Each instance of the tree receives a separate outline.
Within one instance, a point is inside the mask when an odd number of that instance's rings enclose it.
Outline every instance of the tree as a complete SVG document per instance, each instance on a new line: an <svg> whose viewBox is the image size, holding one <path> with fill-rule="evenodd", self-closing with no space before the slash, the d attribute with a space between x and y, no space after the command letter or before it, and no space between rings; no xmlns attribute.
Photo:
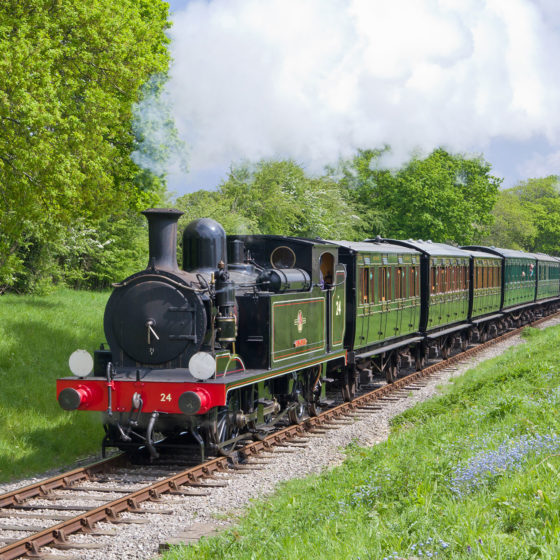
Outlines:
<svg viewBox="0 0 560 560"><path fill-rule="evenodd" d="M351 162L343 162L340 169L341 182L359 206L365 219L366 228L365 235L370 237L376 234L398 238L430 239L434 241L453 241L460 244L469 243L492 222L491 210L494 204L501 180L490 175L490 165L481 158L468 158L461 155L451 154L442 149L436 149L426 158L414 157L400 169L388 170L380 167L380 158L388 148L381 150L362 150Z"/></svg>
<svg viewBox="0 0 560 560"><path fill-rule="evenodd" d="M61 226L69 227L78 220L98 220L108 215L125 215L132 209L145 208L153 199L153 182L137 180L140 170L129 156L135 150L135 139L131 125L133 105L140 100L141 86L154 74L166 72L169 60L166 34L168 5L160 0L121 0L117 5L111 0L70 1L50 0L6 0L0 4L0 204L0 285L13 283L32 241L54 235Z"/></svg>
<svg viewBox="0 0 560 560"><path fill-rule="evenodd" d="M482 242L499 246L515 248L531 252L542 252L554 255L560 255L560 178L554 175L543 178L534 178L523 181L514 187L500 192L494 211L495 221L488 235Z"/></svg>
<svg viewBox="0 0 560 560"><path fill-rule="evenodd" d="M360 219L336 182L331 177L308 177L302 167L290 160L284 161L261 161L254 165L244 164L231 169L228 177L219 187L217 191L201 191L179 198L176 206L185 211L186 216L182 218L182 223L200 217L210 217L222 223L227 233L254 233L314 237L318 236L331 239L354 239Z"/></svg>
<svg viewBox="0 0 560 560"><path fill-rule="evenodd" d="M528 250L529 247L533 247L535 238L537 234L537 229L533 222L532 211L519 198L509 190L504 190L499 193L496 203L492 211L494 220L487 234L480 237L479 240L481 244L520 250Z"/></svg>

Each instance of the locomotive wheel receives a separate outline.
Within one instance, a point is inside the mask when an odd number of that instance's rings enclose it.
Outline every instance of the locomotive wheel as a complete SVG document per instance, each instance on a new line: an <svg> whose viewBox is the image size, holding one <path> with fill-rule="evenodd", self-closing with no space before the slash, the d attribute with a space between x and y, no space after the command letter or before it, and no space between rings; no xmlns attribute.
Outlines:
<svg viewBox="0 0 560 560"><path fill-rule="evenodd" d="M320 406L318 403L314 402L309 402L308 405L308 413L310 417L315 417L319 415L320 413Z"/></svg>
<svg viewBox="0 0 560 560"><path fill-rule="evenodd" d="M461 351L463 351L463 352L467 350L469 342L468 335L466 334L462 334L461 337Z"/></svg>
<svg viewBox="0 0 560 560"><path fill-rule="evenodd" d="M225 445L219 445L235 438L239 435L240 431L239 427L234 424L228 410L224 410L220 412L219 411L217 420L215 424L215 440L219 447L218 448L219 453L227 456L236 446L237 442L235 441Z"/></svg>
<svg viewBox="0 0 560 560"><path fill-rule="evenodd" d="M303 402L298 402L291 405L288 411L288 418L291 424L299 424L302 420L304 416L305 410L305 406Z"/></svg>

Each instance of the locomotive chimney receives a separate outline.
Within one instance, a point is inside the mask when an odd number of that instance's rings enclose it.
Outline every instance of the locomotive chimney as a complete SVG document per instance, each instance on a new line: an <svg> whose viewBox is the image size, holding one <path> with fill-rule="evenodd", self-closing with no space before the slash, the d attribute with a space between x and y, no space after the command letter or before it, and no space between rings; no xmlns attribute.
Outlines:
<svg viewBox="0 0 560 560"><path fill-rule="evenodd" d="M176 249L177 237L177 221L184 212L174 209L160 209L154 208L141 212L147 218L149 227L149 259L148 268L153 268L163 270L174 271L178 270Z"/></svg>

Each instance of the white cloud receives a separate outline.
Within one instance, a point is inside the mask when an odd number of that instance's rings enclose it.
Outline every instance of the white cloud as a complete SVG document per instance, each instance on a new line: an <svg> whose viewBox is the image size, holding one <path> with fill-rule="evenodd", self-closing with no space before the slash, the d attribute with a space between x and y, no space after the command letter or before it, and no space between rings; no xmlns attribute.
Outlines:
<svg viewBox="0 0 560 560"><path fill-rule="evenodd" d="M378 147L388 143L403 155L416 148L427 150L442 144L452 149L481 151L495 137L526 139L544 133L551 142L560 141L559 80L554 58L560 46L555 28L560 20L557 3L547 0L375 0L195 0L173 15L172 39L173 64L169 92L174 102L175 118L181 135L189 146L189 167L194 174L213 168L227 168L233 160L291 156L314 172L361 147Z"/></svg>
<svg viewBox="0 0 560 560"><path fill-rule="evenodd" d="M528 160L523 162L519 167L520 174L528 178L532 178L545 177L551 175L556 175L560 176L560 150L553 153L545 154L533 153Z"/></svg>

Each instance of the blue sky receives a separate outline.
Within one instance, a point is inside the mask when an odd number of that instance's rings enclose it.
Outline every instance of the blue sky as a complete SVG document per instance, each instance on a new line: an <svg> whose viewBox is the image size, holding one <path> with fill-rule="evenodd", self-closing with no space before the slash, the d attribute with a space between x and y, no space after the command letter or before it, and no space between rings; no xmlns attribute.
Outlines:
<svg viewBox="0 0 560 560"><path fill-rule="evenodd" d="M560 80L555 59L560 47L560 6L551 0L397 0L390 3L373 0L171 0L173 65L168 90L179 132L189 149L187 174L169 170L170 189L178 194L216 186L234 162L273 157L292 157L312 173L320 173L326 164L351 155L358 148L391 145L394 153L386 165L394 167L405 161L413 150L427 153L439 145L459 153L483 154L507 188L526 178L560 173Z"/></svg>

